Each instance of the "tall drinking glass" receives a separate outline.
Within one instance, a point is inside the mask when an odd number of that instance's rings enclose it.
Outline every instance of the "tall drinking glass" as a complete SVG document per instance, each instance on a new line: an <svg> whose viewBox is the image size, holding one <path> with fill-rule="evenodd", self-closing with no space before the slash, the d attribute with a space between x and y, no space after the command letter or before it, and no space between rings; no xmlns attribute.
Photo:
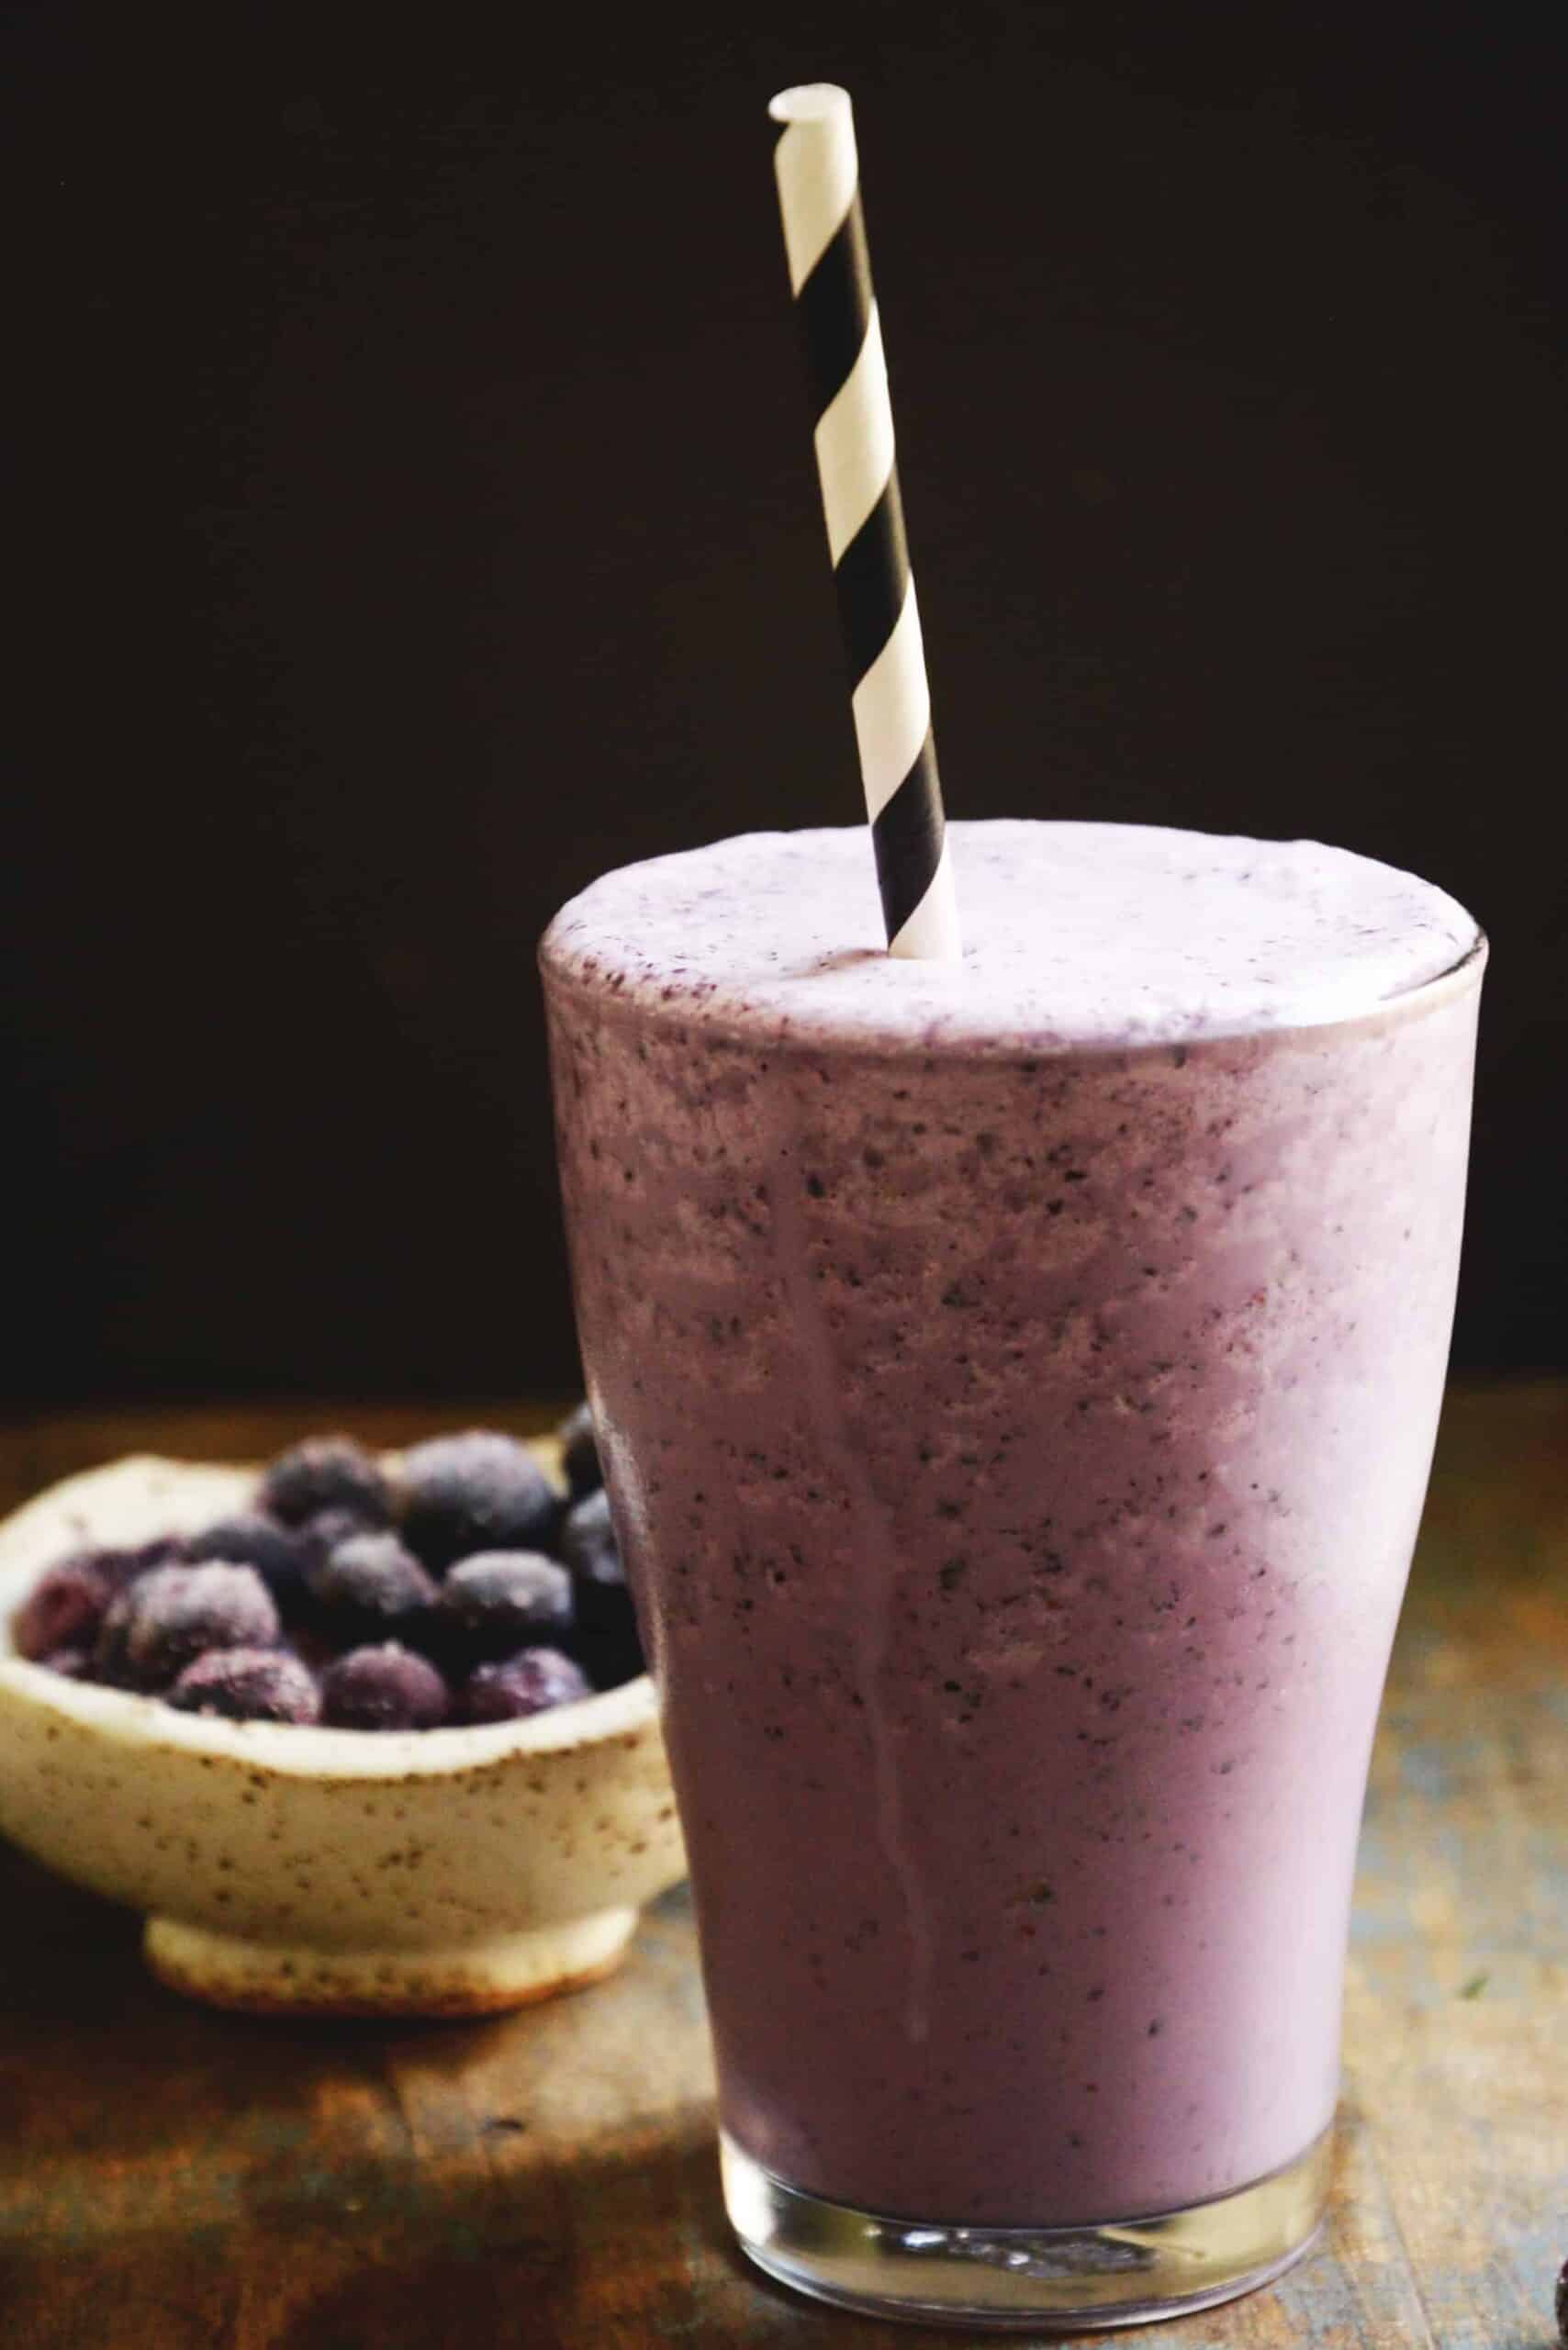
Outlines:
<svg viewBox="0 0 1568 2350"><path fill-rule="evenodd" d="M689 1850L718 2069L725 2199L743 2245L767 2269L829 2300L985 2323L1124 2322L1222 2300L1280 2270L1310 2242L1324 2208L1352 1865L1374 1718L1428 1473L1454 1305L1483 942L1463 909L1426 883L1339 851L1126 827L1009 823L949 827L969 950L960 970L883 955L864 839L853 832L757 836L608 875L558 915L543 949L566 1206L587 1377L662 1709Z"/></svg>

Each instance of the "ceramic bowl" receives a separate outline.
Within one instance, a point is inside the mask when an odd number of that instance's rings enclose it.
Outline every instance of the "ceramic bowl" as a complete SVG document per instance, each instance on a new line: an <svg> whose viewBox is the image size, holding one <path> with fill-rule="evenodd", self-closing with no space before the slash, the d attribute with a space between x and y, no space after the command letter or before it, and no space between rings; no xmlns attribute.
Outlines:
<svg viewBox="0 0 1568 2350"><path fill-rule="evenodd" d="M685 1862L651 1684L645 1677L524 1721L386 1735L179 1714L155 1699L66 1679L16 1655L8 1631L12 1611L44 1565L84 1544L134 1545L164 1531L195 1531L245 1502L255 1472L134 1457L58 1484L0 1525L0 1830L61 1874L146 1913L145 1953L153 1972L171 1987L223 2007L346 2014L457 2014L503 2010L609 1974L625 1953L641 1905L684 1876Z"/></svg>

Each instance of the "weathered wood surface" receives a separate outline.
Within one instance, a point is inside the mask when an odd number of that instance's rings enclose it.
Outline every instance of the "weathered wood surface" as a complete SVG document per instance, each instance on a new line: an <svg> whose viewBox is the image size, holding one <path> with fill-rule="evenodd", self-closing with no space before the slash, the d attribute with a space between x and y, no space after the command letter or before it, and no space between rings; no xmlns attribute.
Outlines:
<svg viewBox="0 0 1568 2350"><path fill-rule="evenodd" d="M182 2005L142 1975L133 1921L3 1853L0 1869L0 2339L12 2350L635 2350L909 2345L918 2335L818 2311L753 2277L726 2244L711 2143L711 2075L689 1914L678 1894L647 1919L629 1967L596 1990L499 2022L396 2030L248 2022ZM1453 1398L1376 1756L1355 1915L1339 2176L1327 2245L1274 2290L1140 2337L1154 2350L1543 2350L1551 2340L1551 2282L1568 2234L1568 1383L1457 1392ZM7 1507L50 1479L134 1446L213 1458L255 1455L333 1416L329 1406L265 1411L128 1415L33 1425L0 1441L0 1504ZM373 1441L397 1442L431 1425L419 1412L350 1415ZM489 1405L475 1416L531 1427L544 1416Z"/></svg>

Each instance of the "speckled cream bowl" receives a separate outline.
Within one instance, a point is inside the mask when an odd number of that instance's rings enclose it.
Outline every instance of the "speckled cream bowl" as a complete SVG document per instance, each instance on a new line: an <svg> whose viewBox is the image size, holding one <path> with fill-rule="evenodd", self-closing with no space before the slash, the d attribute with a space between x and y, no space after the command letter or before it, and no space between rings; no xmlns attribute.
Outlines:
<svg viewBox="0 0 1568 2350"><path fill-rule="evenodd" d="M227 2008L343 2014L454 2015L504 2010L610 1973L626 1950L641 1905L684 1876L685 1862L651 1685L646 1677L521 1722L385 1735L180 1714L152 1698L70 1680L20 1659L10 1643L10 1615L40 1570L83 1544L135 1545L165 1531L195 1531L241 1505L253 1488L254 1472L133 1457L58 1484L0 1525L0 1830L60 1874L147 1913L145 1953L153 1972L173 1988Z"/></svg>

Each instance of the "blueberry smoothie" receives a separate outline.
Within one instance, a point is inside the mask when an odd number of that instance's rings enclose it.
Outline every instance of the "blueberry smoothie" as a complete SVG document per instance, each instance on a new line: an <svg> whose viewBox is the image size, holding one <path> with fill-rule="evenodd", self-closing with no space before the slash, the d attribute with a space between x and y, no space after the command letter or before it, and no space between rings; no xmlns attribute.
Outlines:
<svg viewBox="0 0 1568 2350"><path fill-rule="evenodd" d="M895 960L881 951L871 858L859 828L745 838L606 875L558 915L543 946L564 1189L584 1353L610 1490L658 1688L691 1863L725 2133L777 2179L863 2210L966 2226L1076 2226L1222 2198L1295 2160L1332 2118L1350 1879L1372 1727L1427 1481L1450 1334L1483 947L1473 918L1436 888L1345 851L1144 828L1006 822L949 827L967 944L961 968Z"/></svg>

